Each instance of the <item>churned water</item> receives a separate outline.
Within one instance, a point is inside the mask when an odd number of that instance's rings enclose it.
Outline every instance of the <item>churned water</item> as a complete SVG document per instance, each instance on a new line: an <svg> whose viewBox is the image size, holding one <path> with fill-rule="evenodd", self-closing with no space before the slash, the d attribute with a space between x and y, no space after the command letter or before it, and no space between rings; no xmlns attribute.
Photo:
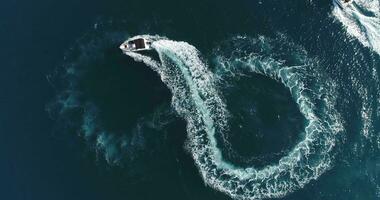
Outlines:
<svg viewBox="0 0 380 200"><path fill-rule="evenodd" d="M380 84L379 80L380 56L380 13L378 0L357 1L342 7L331 1L175 1L151 2L125 1L106 17L98 18L92 27L68 49L62 64L46 76L55 89L57 95L47 106L47 111L55 120L61 134L77 134L94 157L94 167L107 168L118 177L115 186L123 188L119 199L357 199L380 199ZM117 48L124 40L137 35L154 40L151 52L140 53L132 52L123 53Z"/></svg>

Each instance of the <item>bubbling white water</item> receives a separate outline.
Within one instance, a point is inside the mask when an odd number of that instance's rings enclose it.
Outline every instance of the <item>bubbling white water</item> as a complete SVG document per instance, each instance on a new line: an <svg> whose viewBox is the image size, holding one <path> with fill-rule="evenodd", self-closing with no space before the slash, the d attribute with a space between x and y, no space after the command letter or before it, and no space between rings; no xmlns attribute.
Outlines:
<svg viewBox="0 0 380 200"><path fill-rule="evenodd" d="M311 60L304 60L303 65L291 66L286 66L286 62L269 57L263 57L256 53L242 54L229 57L221 56L216 58L222 68L232 72L242 69L248 70L253 73L259 73L281 82L288 88L308 122L304 131L304 139L296 145L290 153L282 158L275 164L258 169L253 166L244 168L238 167L224 160L221 152L217 145L216 135L228 131L228 112L219 92L216 86L216 78L202 59L198 50L187 42L178 42L165 39L158 39L151 45L159 53L160 63L148 56L131 52L125 53L137 61L144 62L160 75L161 79L172 92L172 105L181 116L186 119L189 142L188 146L202 177L206 184L236 199L257 199L282 197L302 187L311 181L316 179L328 169L330 168L334 157L334 149L338 141L338 135L343 130L339 115L335 110L333 105L335 100L331 94L333 86L326 82L326 87L308 87L307 79L313 79L313 74L307 74L313 68ZM268 39L261 37L255 40L241 38L250 45L262 44L270 49L270 43ZM321 103L316 107L316 101Z"/></svg>
<svg viewBox="0 0 380 200"><path fill-rule="evenodd" d="M380 5L379 0L353 0L351 3L345 4L341 7L336 4L334 6L332 14L343 24L346 29L348 34L356 38L365 46L370 48L374 51L380 54Z"/></svg>

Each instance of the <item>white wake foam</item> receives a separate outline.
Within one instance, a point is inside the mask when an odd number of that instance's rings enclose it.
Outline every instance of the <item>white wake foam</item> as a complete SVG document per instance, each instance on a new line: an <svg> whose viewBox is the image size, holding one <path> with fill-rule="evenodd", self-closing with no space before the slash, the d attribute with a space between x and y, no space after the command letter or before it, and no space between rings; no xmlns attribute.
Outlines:
<svg viewBox="0 0 380 200"><path fill-rule="evenodd" d="M178 42L165 39L161 39L154 42L152 46L159 54L160 62L154 60L150 57L135 53L126 53L137 61L144 62L159 74L163 82L168 86L172 93L172 104L178 113L186 119L188 136L190 141L188 146L204 181L208 185L236 199L256 199L282 197L302 187L311 181L316 179L330 167L333 159L333 150L337 141L336 136L342 129L339 117L333 107L335 101L328 93L327 88L308 88L304 74L306 67L311 63L305 61L304 65L294 66L286 66L285 62L268 57L262 57L255 53L230 57L218 57L217 59L222 67L232 72L237 68L246 69L254 73L259 73L282 82L290 91L299 106L301 112L308 121L304 135L304 140L297 144L289 154L279 160L277 164L267 166L262 169L258 169L254 167L241 168L223 160L221 152L217 147L217 142L214 135L228 130L227 113L226 107L216 88L214 75L210 72L207 65L203 62L197 49L186 42ZM263 37L257 40L246 40L253 45L260 43L267 47L271 44ZM318 108L315 104L316 100L321 101Z"/></svg>
<svg viewBox="0 0 380 200"><path fill-rule="evenodd" d="M353 2L348 4L344 4L342 8L335 3L334 2L333 14L344 26L346 29L348 34L356 38L365 46L370 48L374 51L380 54L380 11L379 0L352 0Z"/></svg>

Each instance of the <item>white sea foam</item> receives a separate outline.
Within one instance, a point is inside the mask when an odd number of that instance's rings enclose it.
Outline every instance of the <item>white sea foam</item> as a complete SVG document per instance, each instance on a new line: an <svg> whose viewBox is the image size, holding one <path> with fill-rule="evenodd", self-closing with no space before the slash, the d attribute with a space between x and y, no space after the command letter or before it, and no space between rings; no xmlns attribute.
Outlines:
<svg viewBox="0 0 380 200"><path fill-rule="evenodd" d="M135 53L126 53L137 61L143 62L159 73L163 82L168 86L172 93L172 104L178 113L186 119L188 136L190 141L188 146L204 181L208 185L236 199L256 199L282 197L302 187L311 181L316 179L330 167L333 159L334 147L337 142L336 135L342 131L342 127L339 116L333 107L335 99L330 94L329 89L317 87L309 88L305 81L304 73L309 62L296 66L286 66L285 62L268 57L262 57L257 54L251 54L229 57L220 56L217 59L222 67L231 73L237 72L241 69L247 69L254 73L259 73L282 82L290 91L299 106L301 112L309 122L304 131L304 140L297 144L289 154L280 159L277 164L265 166L262 170L254 167L241 168L223 160L221 152L217 147L217 142L214 135L228 130L227 121L228 112L216 88L215 78L201 58L197 49L186 42L178 42L162 39L154 42L151 46L159 53L160 63L147 56ZM250 40L246 38L239 38L255 45L258 41L266 46L270 46L266 38L262 37L258 40ZM315 106L315 100L322 101L321 108ZM322 115L316 111L321 111Z"/></svg>
<svg viewBox="0 0 380 200"><path fill-rule="evenodd" d="M334 3L333 14L344 26L346 29L348 34L356 38L365 46L370 48L379 54L380 54L380 11L379 0L352 0L352 3L345 4L341 7Z"/></svg>

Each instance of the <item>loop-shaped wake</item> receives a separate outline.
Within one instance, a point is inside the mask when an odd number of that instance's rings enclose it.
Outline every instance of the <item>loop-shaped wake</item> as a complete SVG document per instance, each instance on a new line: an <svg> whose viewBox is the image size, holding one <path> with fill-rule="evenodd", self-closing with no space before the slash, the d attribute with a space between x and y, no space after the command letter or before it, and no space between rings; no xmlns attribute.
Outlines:
<svg viewBox="0 0 380 200"><path fill-rule="evenodd" d="M333 85L325 80L321 81L313 71L317 65L315 61L308 58L305 52L296 58L296 65L273 54L274 41L263 37L253 39L242 37L235 38L236 42L246 46L242 49L249 49L253 52L236 50L227 56L221 55L216 58L222 71L230 73L237 73L241 70L262 74L281 82L289 89L301 112L307 120L307 124L303 134L303 140L296 145L289 154L280 159L277 164L267 166L262 169L258 169L253 166L245 168L238 167L224 160L221 151L217 148L216 134L222 134L229 129L227 118L228 112L216 86L216 79L214 74L210 72L207 65L203 62L197 49L186 42L178 42L156 37L158 38L152 45L159 55L160 63L148 56L131 52L125 53L138 61L144 62L159 74L163 82L168 86L172 93L172 105L181 116L186 119L188 136L190 141L188 146L205 183L214 188L234 198L241 199L254 199L282 197L316 179L330 167L334 156L334 148L339 140L338 134L343 130L339 115L334 108ZM291 45L281 47L287 48Z"/></svg>

